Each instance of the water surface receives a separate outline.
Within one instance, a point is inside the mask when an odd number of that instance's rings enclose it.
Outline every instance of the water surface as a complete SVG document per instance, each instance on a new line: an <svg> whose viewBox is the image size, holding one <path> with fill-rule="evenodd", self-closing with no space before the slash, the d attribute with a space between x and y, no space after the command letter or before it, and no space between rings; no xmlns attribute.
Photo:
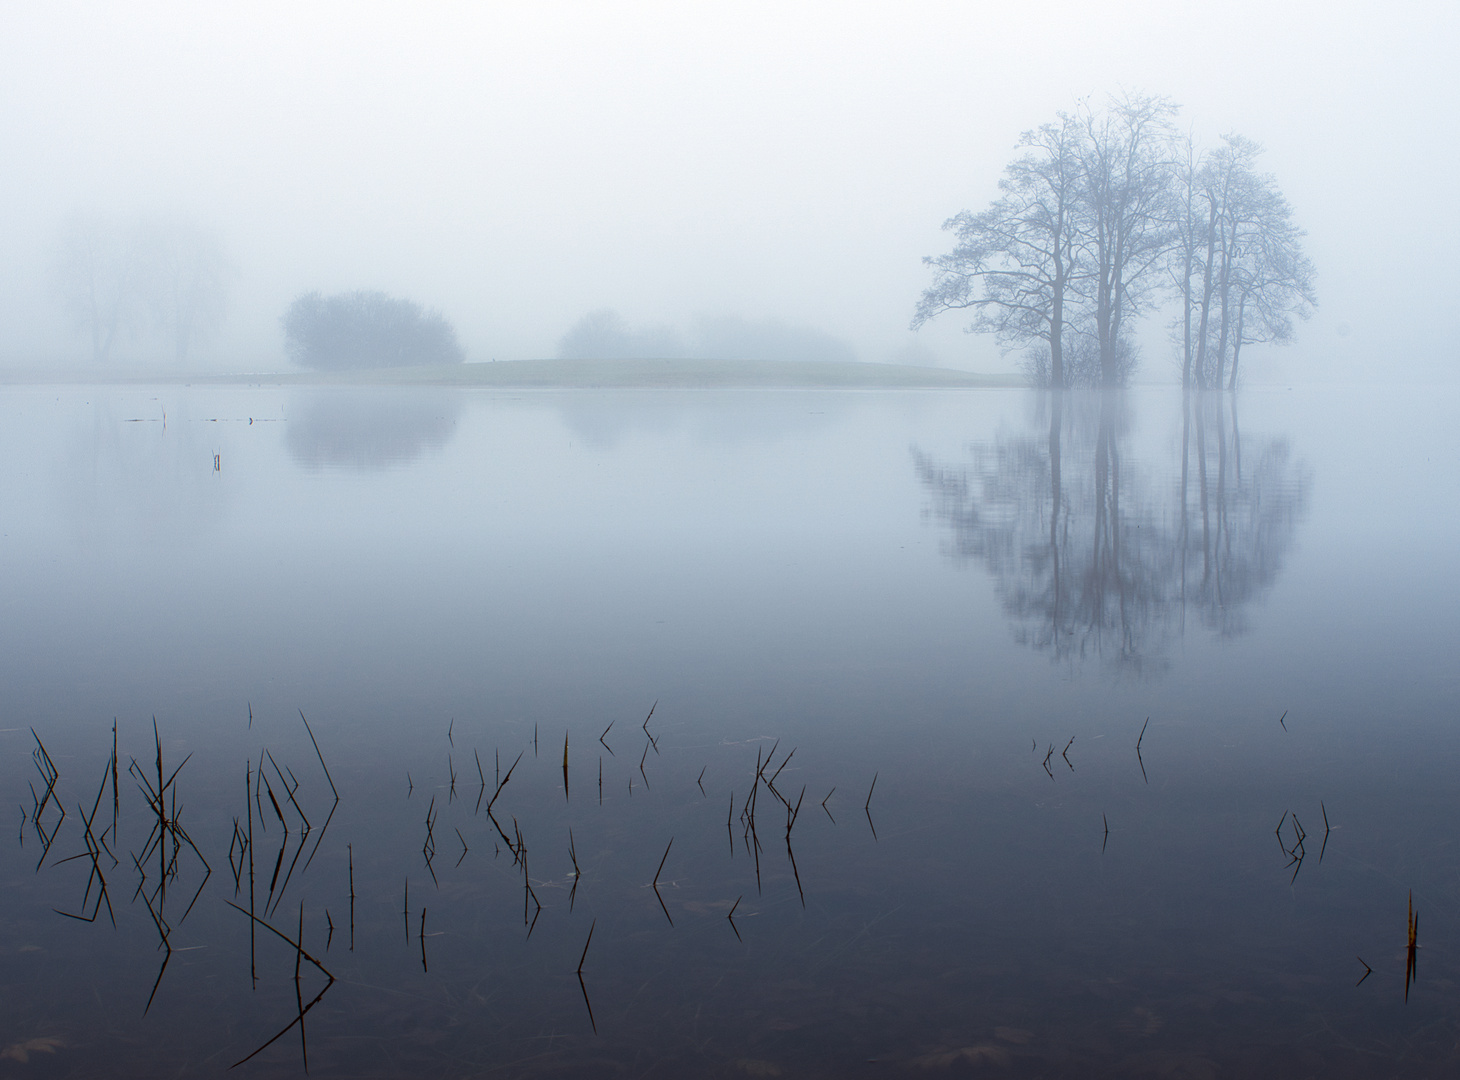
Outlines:
<svg viewBox="0 0 1460 1080"><path fill-rule="evenodd" d="M6 1059L39 1075L221 1075L310 1007L305 1018L234 1075L313 1075L1161 1075L1450 1075L1456 1059L1457 784L1454 514L1460 448L1442 398L1405 391L1273 390L1190 403L1167 389L1058 402L1024 391L524 393L152 387L5 390L0 770L18 834L3 854ZM150 853L148 797L183 761L164 804L165 844ZM60 776L37 826L37 734ZM84 824L117 921L78 922L97 902ZM1410 894L1419 915L1415 980L1406 984ZM253 819L255 940L243 837ZM119 762L114 832L110 760L115 719Z"/></svg>

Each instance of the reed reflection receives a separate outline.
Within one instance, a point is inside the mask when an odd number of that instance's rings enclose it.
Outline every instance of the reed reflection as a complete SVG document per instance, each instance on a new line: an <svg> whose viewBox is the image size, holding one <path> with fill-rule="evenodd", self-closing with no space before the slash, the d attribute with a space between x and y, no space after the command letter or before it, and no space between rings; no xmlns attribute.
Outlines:
<svg viewBox="0 0 1460 1080"><path fill-rule="evenodd" d="M1251 605L1275 583L1306 508L1311 476L1282 438L1250 438L1244 448L1235 399L1218 393L1187 395L1181 403L1178 461L1137 452L1129 401L1125 394L1073 395L1055 392L1039 397L1034 424L1037 434L1020 434L973 445L967 462L946 463L914 450L916 471L932 498L932 514L951 530L953 559L981 561L991 573L1017 639L1066 663L1092 658L1140 676L1165 670L1165 646L1185 632L1189 617L1223 638L1246 632Z"/></svg>

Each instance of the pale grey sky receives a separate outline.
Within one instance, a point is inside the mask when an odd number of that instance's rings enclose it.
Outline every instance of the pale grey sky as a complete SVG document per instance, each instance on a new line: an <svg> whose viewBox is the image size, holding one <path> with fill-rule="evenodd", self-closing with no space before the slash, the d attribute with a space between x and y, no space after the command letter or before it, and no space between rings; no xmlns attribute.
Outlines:
<svg viewBox="0 0 1460 1080"><path fill-rule="evenodd" d="M277 315L298 291L378 287L441 309L457 326L470 359L548 356L571 322L592 308L615 308L631 321L685 324L697 314L791 319L848 339L864 360L890 359L918 340L946 365L1009 368L991 342L962 335L953 315L913 336L906 326L927 276L920 257L944 250L943 219L988 201L1019 134L1087 96L1123 89L1169 95L1203 141L1233 130L1258 140L1308 236L1322 306L1290 349L1243 352L1252 379L1363 375L1379 369L1452 376L1458 356L1450 330L1460 216L1454 191L1460 145L1454 55L1460 43L1460 7L1452 3L1104 3L1050 1L1018 4L948 3L5 4L0 9L0 237L0 357L52 357L66 338L46 284L49 252L68 213L183 212L219 230L239 267L230 315L209 362L265 369L283 362ZM1146 346L1145 375L1169 371L1158 329Z"/></svg>

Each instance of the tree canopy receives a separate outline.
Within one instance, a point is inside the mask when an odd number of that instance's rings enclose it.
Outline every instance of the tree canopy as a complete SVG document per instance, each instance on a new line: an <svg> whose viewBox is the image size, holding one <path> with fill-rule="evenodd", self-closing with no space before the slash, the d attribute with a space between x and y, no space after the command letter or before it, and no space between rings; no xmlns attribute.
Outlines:
<svg viewBox="0 0 1460 1080"><path fill-rule="evenodd" d="M292 361L302 366L322 370L458 364L465 358L452 325L438 312L428 312L416 303L377 291L355 291L326 297L315 291L297 297L282 316L286 349Z"/></svg>
<svg viewBox="0 0 1460 1080"><path fill-rule="evenodd" d="M1164 97L1114 98L1100 111L1086 103L1020 138L1020 154L1005 170L998 198L982 212L961 211L943 225L956 236L952 252L924 259L936 274L917 305L913 328L948 310L972 311L968 332L994 333L1002 345L1027 349L1029 370L1043 385L1121 385L1135 365L1132 322L1174 298L1182 305L1179 327L1184 385L1234 385L1243 343L1290 341L1293 315L1305 319L1314 305L1313 266L1301 250L1302 231L1272 177L1254 171L1258 144L1230 134L1217 149L1201 154L1173 128L1176 107Z"/></svg>

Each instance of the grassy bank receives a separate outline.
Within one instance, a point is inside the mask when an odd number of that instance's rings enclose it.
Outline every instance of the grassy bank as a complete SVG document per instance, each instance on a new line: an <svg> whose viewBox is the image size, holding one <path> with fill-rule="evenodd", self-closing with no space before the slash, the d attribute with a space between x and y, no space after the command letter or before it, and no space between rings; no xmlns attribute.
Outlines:
<svg viewBox="0 0 1460 1080"><path fill-rule="evenodd" d="M314 372L217 374L134 371L80 370L0 373L0 382L16 384L131 384L425 386L566 389L659 388L686 389L774 388L992 388L1025 386L1022 376L1007 374L988 375L949 369L872 363L738 360L564 360L550 359L336 372Z"/></svg>

